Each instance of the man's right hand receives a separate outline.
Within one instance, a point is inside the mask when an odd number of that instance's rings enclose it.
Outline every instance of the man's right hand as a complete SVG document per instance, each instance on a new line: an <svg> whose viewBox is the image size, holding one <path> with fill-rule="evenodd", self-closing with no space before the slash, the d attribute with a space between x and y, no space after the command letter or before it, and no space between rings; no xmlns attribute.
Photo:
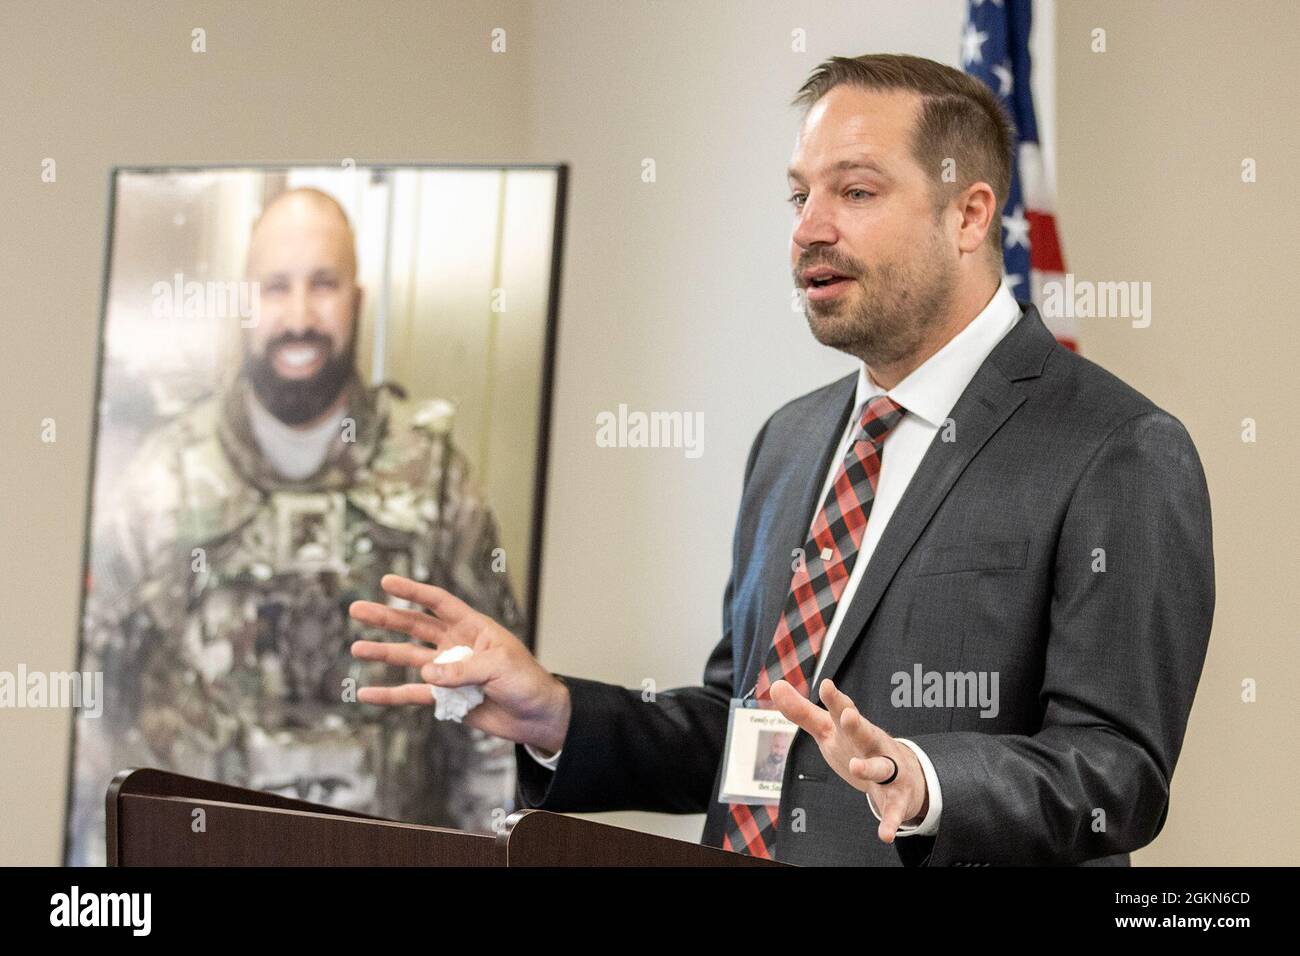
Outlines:
<svg viewBox="0 0 1300 956"><path fill-rule="evenodd" d="M572 710L567 686L544 668L518 638L489 617L478 612L443 588L391 574L383 576L381 586L387 594L424 606L431 614L362 600L351 603L349 615L363 624L400 633L435 647L409 642L355 641L350 648L354 658L420 669L421 683L359 689L359 702L383 705L433 705L431 685L446 687L480 685L486 698L467 714L463 722L484 732L551 753L562 749ZM460 645L471 647L474 656L451 664L433 664L433 659L447 649Z"/></svg>

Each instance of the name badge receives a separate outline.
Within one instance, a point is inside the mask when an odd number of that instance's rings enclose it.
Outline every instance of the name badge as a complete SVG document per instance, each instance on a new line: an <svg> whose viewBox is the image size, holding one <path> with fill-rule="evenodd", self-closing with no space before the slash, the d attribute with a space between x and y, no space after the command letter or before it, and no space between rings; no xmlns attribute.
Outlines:
<svg viewBox="0 0 1300 956"><path fill-rule="evenodd" d="M754 700L731 699L723 762L723 772L718 800L723 803L758 804L777 804L780 800L784 769L790 746L799 727L774 708L761 706Z"/></svg>

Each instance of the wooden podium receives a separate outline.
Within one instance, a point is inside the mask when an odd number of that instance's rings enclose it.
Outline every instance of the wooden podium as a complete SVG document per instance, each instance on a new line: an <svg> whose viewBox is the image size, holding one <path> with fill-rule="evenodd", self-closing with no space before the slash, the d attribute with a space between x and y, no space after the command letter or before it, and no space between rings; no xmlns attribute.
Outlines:
<svg viewBox="0 0 1300 956"><path fill-rule="evenodd" d="M509 815L501 833L493 836L394 821L248 789L146 768L119 771L106 792L107 861L110 866L421 866L482 867L519 866L676 866L680 867L777 866L783 864L544 811L526 810Z"/></svg>

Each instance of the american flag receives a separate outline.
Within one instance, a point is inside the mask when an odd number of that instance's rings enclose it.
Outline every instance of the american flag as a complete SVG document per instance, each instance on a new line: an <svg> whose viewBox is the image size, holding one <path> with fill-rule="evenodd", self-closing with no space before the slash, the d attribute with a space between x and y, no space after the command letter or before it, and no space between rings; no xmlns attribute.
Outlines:
<svg viewBox="0 0 1300 956"><path fill-rule="evenodd" d="M1016 155L1009 194L1003 212L1004 271L1011 290L1020 300L1028 299L1041 307L1044 283L1062 281L1065 268L1054 215L1054 199L1047 181L1031 87L1030 35L1033 0L967 0L966 20L961 43L961 61L964 70L990 87L1007 109L1016 127ZM1043 317L1057 339L1071 349L1077 348L1078 329L1073 318Z"/></svg>

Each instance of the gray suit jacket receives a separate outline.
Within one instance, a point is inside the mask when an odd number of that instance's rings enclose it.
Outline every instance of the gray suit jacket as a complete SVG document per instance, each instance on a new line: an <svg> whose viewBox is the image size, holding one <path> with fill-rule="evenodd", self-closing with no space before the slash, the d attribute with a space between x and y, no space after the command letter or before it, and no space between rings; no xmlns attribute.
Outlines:
<svg viewBox="0 0 1300 956"><path fill-rule="evenodd" d="M1025 313L984 362L952 411L955 441L933 441L878 544L823 667L869 718L895 736L911 738L931 757L944 803L937 835L880 843L866 798L828 769L814 741L801 731L792 744L784 778L776 856L789 863L834 865L1127 864L1129 852L1153 841L1166 818L1171 780L1207 648L1214 602L1210 506L1198 453L1181 423L1109 373L1056 343L1031 304L1020 303ZM637 691L568 676L573 718L558 766L552 774L519 752L521 795L526 806L565 811L629 809L708 814L702 842L721 845L725 806L716 800L729 700L751 687L770 644L790 585L792 552L804 545L818 494L854 400L856 373L786 404L767 420L750 450L723 607L723 634L706 665L703 686L666 691L647 703ZM998 675L997 716L981 717L979 706L896 706L896 674L913 674L917 665L927 672Z"/></svg>

